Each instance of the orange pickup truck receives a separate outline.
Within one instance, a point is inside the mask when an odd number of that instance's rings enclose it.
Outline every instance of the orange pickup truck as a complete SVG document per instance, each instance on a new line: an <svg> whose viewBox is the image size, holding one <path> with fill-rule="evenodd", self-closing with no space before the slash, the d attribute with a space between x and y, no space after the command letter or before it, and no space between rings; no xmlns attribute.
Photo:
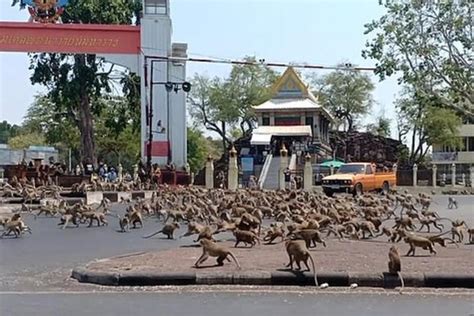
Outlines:
<svg viewBox="0 0 474 316"><path fill-rule="evenodd" d="M342 165L335 175L326 176L322 180L322 186L324 193L328 196L332 196L334 193L339 192L351 193L354 195L361 195L367 191L381 191L388 192L390 188L396 186L396 173L392 171L387 171L377 172L375 167L376 166L370 163L350 163Z"/></svg>

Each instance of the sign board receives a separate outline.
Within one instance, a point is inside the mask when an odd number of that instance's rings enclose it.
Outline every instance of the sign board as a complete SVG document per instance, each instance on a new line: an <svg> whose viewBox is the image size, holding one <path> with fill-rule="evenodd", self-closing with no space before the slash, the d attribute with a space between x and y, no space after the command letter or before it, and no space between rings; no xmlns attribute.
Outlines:
<svg viewBox="0 0 474 316"><path fill-rule="evenodd" d="M249 172L253 173L254 171L254 157L248 156L246 157L241 157L241 161L242 169L243 172Z"/></svg>

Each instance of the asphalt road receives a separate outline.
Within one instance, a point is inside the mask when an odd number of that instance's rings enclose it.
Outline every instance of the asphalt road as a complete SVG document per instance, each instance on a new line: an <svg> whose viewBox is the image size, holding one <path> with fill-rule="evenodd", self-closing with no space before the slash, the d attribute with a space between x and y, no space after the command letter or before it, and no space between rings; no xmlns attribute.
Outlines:
<svg viewBox="0 0 474 316"><path fill-rule="evenodd" d="M335 294L315 293L305 294L283 293L220 293L216 292L196 293L70 293L20 294L0 294L1 315L33 315L37 316L64 315L79 315L83 316L94 315L204 315L208 316L219 315L233 316L250 315L289 315L293 313L300 315L382 315L386 316L397 315L464 315L468 316L474 314L474 304L472 298L466 295L462 296L443 296L364 294Z"/></svg>
<svg viewBox="0 0 474 316"><path fill-rule="evenodd" d="M161 228L162 224L154 218L149 218L145 223L145 228L132 230L127 233L118 233L118 220L113 217L108 217L109 223L108 227L93 227L89 228L82 224L79 228L69 228L62 230L57 225L59 218L38 217L35 221L31 215L25 219L33 232L32 236L27 234L22 238L5 238L0 240L0 277L4 277L29 273L42 272L61 268L66 269L72 269L75 265L83 264L95 259L142 251L168 249L184 244L190 244L193 237L189 237L178 240L165 240L160 235L147 239L141 238ZM456 210L447 210L447 196L435 196L432 209L437 211L441 217L459 218L466 220L469 226L474 226L474 196L456 196L460 208ZM124 205L116 205L112 210L121 214L124 210ZM183 226L177 235L181 234L186 230ZM445 226L450 227L449 222L445 221ZM0 289L5 287L5 284L1 284Z"/></svg>

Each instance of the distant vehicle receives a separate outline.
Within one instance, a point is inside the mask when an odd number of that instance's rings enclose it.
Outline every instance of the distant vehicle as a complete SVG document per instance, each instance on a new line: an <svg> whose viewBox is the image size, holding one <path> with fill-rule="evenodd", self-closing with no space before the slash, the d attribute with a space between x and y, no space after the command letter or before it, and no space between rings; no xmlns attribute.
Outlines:
<svg viewBox="0 0 474 316"><path fill-rule="evenodd" d="M370 191L381 191L388 192L390 188L396 186L396 173L392 171L385 171L377 172L375 165L370 163L349 163L342 166L341 167L336 174L324 177L322 180L322 185L324 193L328 196L331 196L335 193L340 192L351 193L354 195L361 195L365 192Z"/></svg>
<svg viewBox="0 0 474 316"><path fill-rule="evenodd" d="M330 167L324 166L321 165L321 164L320 164L313 165L314 184L317 185L321 185L322 183L322 179L327 176L331 174Z"/></svg>

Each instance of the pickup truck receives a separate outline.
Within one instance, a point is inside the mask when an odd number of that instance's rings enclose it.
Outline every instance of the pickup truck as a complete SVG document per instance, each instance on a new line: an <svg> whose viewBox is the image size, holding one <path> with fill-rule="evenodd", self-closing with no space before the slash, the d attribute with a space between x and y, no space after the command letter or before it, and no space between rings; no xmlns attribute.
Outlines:
<svg viewBox="0 0 474 316"><path fill-rule="evenodd" d="M392 171L387 171L377 172L374 164L368 163L349 163L342 166L341 167L336 174L324 177L322 180L322 186L324 193L328 196L332 196L334 193L339 192L351 193L354 195L361 195L367 191L381 191L388 192L390 188L396 186L396 173Z"/></svg>

